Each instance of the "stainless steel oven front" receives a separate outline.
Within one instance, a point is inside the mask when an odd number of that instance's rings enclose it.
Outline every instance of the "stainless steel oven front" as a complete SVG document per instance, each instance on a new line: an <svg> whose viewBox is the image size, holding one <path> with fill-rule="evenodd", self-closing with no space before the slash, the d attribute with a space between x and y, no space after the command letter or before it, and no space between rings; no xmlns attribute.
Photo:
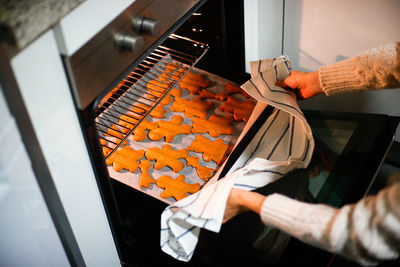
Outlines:
<svg viewBox="0 0 400 267"><path fill-rule="evenodd" d="M130 6L72 55L63 58L78 111L99 188L114 237L121 261L126 264L143 264L147 266L160 261L173 264L178 262L161 252L159 245L159 224L161 211L175 199L163 200L156 191L141 186L130 174L139 179L141 166L134 166L132 172L126 171L114 172L116 164L113 160L120 149L128 144L136 150L138 142L133 142L132 136L152 119L152 115L170 99L186 75L202 75L216 77L211 83L226 83L225 78L240 84L247 76L244 71L244 31L237 33L237 29L243 29L243 1L236 2L191 0L158 1L138 0ZM146 142L145 147L152 146L155 142ZM183 144L185 140L179 139L174 143ZM203 69L192 70L195 65ZM245 123L241 123L236 134Z"/></svg>

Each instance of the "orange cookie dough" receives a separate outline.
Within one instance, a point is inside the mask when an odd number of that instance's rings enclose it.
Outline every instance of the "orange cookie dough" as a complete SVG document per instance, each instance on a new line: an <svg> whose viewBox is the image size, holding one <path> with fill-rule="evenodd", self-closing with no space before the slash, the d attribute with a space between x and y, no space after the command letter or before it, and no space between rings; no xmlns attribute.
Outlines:
<svg viewBox="0 0 400 267"><path fill-rule="evenodd" d="M165 115L166 111L164 108L164 105L160 104L158 105L150 112L150 116L156 118L165 118L164 113Z"/></svg>
<svg viewBox="0 0 400 267"><path fill-rule="evenodd" d="M187 118L191 118L195 116L202 118L207 118L208 114L208 109L210 109L213 105L213 103L209 101L202 101L201 98L197 98L190 100L176 97L174 103L170 106L170 111L179 112L184 112L184 114Z"/></svg>
<svg viewBox="0 0 400 267"><path fill-rule="evenodd" d="M135 172L139 166L138 161L142 158L144 154L144 150L134 150L130 147L129 146L125 146L125 147L119 149L112 154L106 159L106 163L107 165L111 165L112 164L114 170L118 172L123 171L121 170L126 169L131 172Z"/></svg>
<svg viewBox="0 0 400 267"><path fill-rule="evenodd" d="M189 184L185 182L185 177L184 175L180 175L175 179L173 179L169 176L164 175L166 176L162 176L157 179L157 186L161 188L165 188L165 190L159 195L163 198L166 198L173 197L177 200L180 200L188 196L187 193L193 193L191 194L198 192L200 189L200 185L199 183L193 184Z"/></svg>
<svg viewBox="0 0 400 267"><path fill-rule="evenodd" d="M204 133L208 132L212 137L219 137L219 135L224 134L229 135L233 134L233 128L231 125L233 121L231 114L223 117L214 114L208 119L197 118L195 117L191 120L193 121L192 128L192 133Z"/></svg>
<svg viewBox="0 0 400 267"><path fill-rule="evenodd" d="M228 99L218 108L222 111L232 113L235 120L238 121L242 120L246 122L247 122L255 106L255 104L250 100L243 102L241 102L237 100L232 97L228 97Z"/></svg>
<svg viewBox="0 0 400 267"><path fill-rule="evenodd" d="M224 101L228 96L228 94L224 92L221 92L215 95L215 99L222 101Z"/></svg>
<svg viewBox="0 0 400 267"><path fill-rule="evenodd" d="M182 125L183 120L184 120L182 116L174 115L170 121L158 121L158 128L151 129L148 135L149 139L154 141L155 140L161 140L164 136L166 142L171 143L176 135L183 134L189 134L191 131L191 126L189 125Z"/></svg>
<svg viewBox="0 0 400 267"><path fill-rule="evenodd" d="M207 162L212 160L219 165L225 160L227 156L230 152L233 147L225 143L223 139L218 139L214 141L211 141L207 138L201 135L197 135L196 138L188 148L188 150L200 153L203 153L203 160L207 161Z"/></svg>
<svg viewBox="0 0 400 267"><path fill-rule="evenodd" d="M231 83L226 83L228 84L225 84L224 88L227 93L227 94L242 93L246 98L250 98L250 96L239 86L235 84Z"/></svg>
<svg viewBox="0 0 400 267"><path fill-rule="evenodd" d="M190 93L191 94L195 94L200 90L209 86L210 86L211 82L209 80L205 79L203 75L199 73L197 74L196 74L191 71L189 71L182 79L179 85L181 89L187 89Z"/></svg>
<svg viewBox="0 0 400 267"><path fill-rule="evenodd" d="M139 124L135 129L133 132L133 140L136 141L143 141L145 138L146 140L146 131L144 130L150 130L154 129L158 127L158 123L156 122L151 122L146 119L139 123Z"/></svg>
<svg viewBox="0 0 400 267"><path fill-rule="evenodd" d="M199 94L200 98L209 98L213 99L216 98L216 94L215 94L212 92L206 89L202 89L203 90L199 91Z"/></svg>
<svg viewBox="0 0 400 267"><path fill-rule="evenodd" d="M187 149L174 150L170 145L164 145L162 149L155 147L151 147L146 150L145 155L148 160L155 160L154 168L158 170L166 166L170 167L174 172L180 172L184 167L184 163L178 160L178 159L182 158L183 159L187 157L188 153Z"/></svg>
<svg viewBox="0 0 400 267"><path fill-rule="evenodd" d="M201 166L199 162L199 158L198 158L194 156L190 156L186 158L187 164L189 166L191 166L195 168L197 173L201 179L205 181L210 178L211 178L213 174L215 171L215 169L206 167L205 166Z"/></svg>
<svg viewBox="0 0 400 267"><path fill-rule="evenodd" d="M152 165L149 160L141 160L139 165L140 171L141 169L141 174L138 182L140 189L143 189L143 186L147 188L149 188L150 184L154 183L155 184L156 184L156 180L154 180L148 172L149 169Z"/></svg>

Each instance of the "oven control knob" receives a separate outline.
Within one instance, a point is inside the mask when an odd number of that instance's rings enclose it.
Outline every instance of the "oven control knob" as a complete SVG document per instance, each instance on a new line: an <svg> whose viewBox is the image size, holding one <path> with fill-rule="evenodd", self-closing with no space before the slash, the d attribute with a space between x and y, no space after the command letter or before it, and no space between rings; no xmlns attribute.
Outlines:
<svg viewBox="0 0 400 267"><path fill-rule="evenodd" d="M141 34L149 34L153 36L154 37L159 35L161 31L161 27L160 22L151 18L140 16L136 16L138 17L134 17L132 21L133 25L133 29L136 33Z"/></svg>
<svg viewBox="0 0 400 267"><path fill-rule="evenodd" d="M140 36L135 34L116 34L114 37L116 43L122 51L123 50L128 51L132 51L136 53L140 52L144 47L144 41L143 37Z"/></svg>

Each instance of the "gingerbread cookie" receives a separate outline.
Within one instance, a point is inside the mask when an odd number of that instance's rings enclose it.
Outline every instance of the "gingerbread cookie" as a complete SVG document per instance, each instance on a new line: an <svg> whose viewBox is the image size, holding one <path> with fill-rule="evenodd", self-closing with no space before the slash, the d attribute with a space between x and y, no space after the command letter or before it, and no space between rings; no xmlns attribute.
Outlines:
<svg viewBox="0 0 400 267"><path fill-rule="evenodd" d="M196 138L188 148L188 150L200 153L203 153L203 160L207 161L207 162L212 160L219 165L223 162L233 147L225 143L223 139L218 139L214 141L211 141L205 137L201 135L197 135Z"/></svg>
<svg viewBox="0 0 400 267"><path fill-rule="evenodd" d="M228 96L228 94L224 92L221 92L215 95L215 99L222 101L224 101Z"/></svg>
<svg viewBox="0 0 400 267"><path fill-rule="evenodd" d="M181 93L181 91L177 89L172 89L169 94L164 97L160 102L152 111L150 114L150 116L157 118L162 118L166 117L163 115L167 112L166 111L164 108L164 106L169 104L172 102L172 98L171 95L175 97L179 97Z"/></svg>
<svg viewBox="0 0 400 267"><path fill-rule="evenodd" d="M156 118L165 118L164 113L165 115L166 111L164 108L164 104L163 106L161 103L155 107L150 113L150 116Z"/></svg>
<svg viewBox="0 0 400 267"><path fill-rule="evenodd" d="M170 95L174 96L176 98L180 97L182 92L180 89L175 88L170 91Z"/></svg>
<svg viewBox="0 0 400 267"><path fill-rule="evenodd" d="M188 155L188 151L185 149L175 150L169 145L164 145L162 149L155 147L151 147L146 150L145 155L148 160L155 160L154 168L158 170L166 166L170 167L174 172L180 172L184 167L184 163L178 160L178 159L182 158L186 158Z"/></svg>
<svg viewBox="0 0 400 267"><path fill-rule="evenodd" d="M231 114L223 117L214 114L208 119L197 118L195 117L191 120L193 121L192 128L192 133L205 133L208 131L209 135L213 137L217 137L222 134L230 135L233 134L233 128L231 125L233 121Z"/></svg>
<svg viewBox="0 0 400 267"><path fill-rule="evenodd" d="M199 91L199 94L200 98L209 98L213 99L216 98L216 94L215 94L212 92L206 89L202 89L203 90Z"/></svg>
<svg viewBox="0 0 400 267"><path fill-rule="evenodd" d="M154 141L155 140L160 140L164 137L165 137L165 141L169 143L172 142L175 136L181 134L189 134L191 130L191 126L189 125L182 125L183 120L184 120L182 116L174 115L170 121L158 121L158 128L151 129L148 135L149 139Z"/></svg>
<svg viewBox="0 0 400 267"><path fill-rule="evenodd" d="M149 188L150 184L154 183L155 185L156 181L157 180L154 180L148 172L149 169L152 165L149 160L141 160L139 165L140 171L141 169L141 174L138 182L140 189L143 189L143 186L147 188Z"/></svg>
<svg viewBox="0 0 400 267"><path fill-rule="evenodd" d="M200 185L199 183L193 184L189 184L185 182L185 177L184 175L180 175L175 179L173 179L169 176L164 175L166 176L162 176L157 179L157 186L161 188L165 188L165 190L159 195L163 198L166 198L173 197L177 200L180 200L188 196L187 193L193 193L191 194L198 192L200 189Z"/></svg>
<svg viewBox="0 0 400 267"><path fill-rule="evenodd" d="M203 166L201 166L199 162L199 158L198 158L194 156L190 156L186 158L187 164L189 166L191 166L195 168L197 173L201 179L205 181L210 178L212 177L212 175L215 171L215 169L210 168Z"/></svg>
<svg viewBox="0 0 400 267"><path fill-rule="evenodd" d="M158 123L156 122L151 122L147 120L144 120L140 122L140 123L135 129L133 132L133 140L136 141L142 141L147 138L145 137L147 136L145 130L150 130L155 129L158 127Z"/></svg>
<svg viewBox="0 0 400 267"><path fill-rule="evenodd" d="M106 160L106 164L109 165L113 164L112 165L115 171L119 172L123 170L124 169L126 169L131 172L135 172L139 166L138 161L142 158L144 154L144 150L134 150L130 147L129 146L125 146L125 147L119 149L109 156Z"/></svg>
<svg viewBox="0 0 400 267"><path fill-rule="evenodd" d="M210 109L213 105L213 103L209 101L202 101L201 98L197 98L190 100L176 97L174 103L170 106L170 111L180 112L184 112L184 113L187 118L191 118L195 116L202 118L207 118L208 114L208 109Z"/></svg>
<svg viewBox="0 0 400 267"><path fill-rule="evenodd" d="M202 74L198 73L199 74L196 74L191 71L190 70L182 79L179 85L181 89L187 89L190 93L191 94L196 94L200 89L208 87L211 84L209 80L205 79Z"/></svg>
<svg viewBox="0 0 400 267"><path fill-rule="evenodd" d="M246 122L247 122L255 106L255 104L250 100L243 102L241 102L237 100L232 97L228 97L227 101L226 101L218 108L222 111L232 113L235 120L238 121L242 120Z"/></svg>
<svg viewBox="0 0 400 267"><path fill-rule="evenodd" d="M250 96L239 86L235 84L231 83L227 83L226 85L225 83L224 90L225 90L227 94L242 93L246 98L250 98Z"/></svg>
<svg viewBox="0 0 400 267"><path fill-rule="evenodd" d="M161 100L159 104L162 105L167 105L171 103L172 101L172 99L171 94L166 95L162 100Z"/></svg>

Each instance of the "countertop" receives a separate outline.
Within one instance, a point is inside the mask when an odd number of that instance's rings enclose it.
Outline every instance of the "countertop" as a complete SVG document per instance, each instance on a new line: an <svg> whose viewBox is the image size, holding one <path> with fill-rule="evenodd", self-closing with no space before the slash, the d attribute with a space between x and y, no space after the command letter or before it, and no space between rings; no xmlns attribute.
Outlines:
<svg viewBox="0 0 400 267"><path fill-rule="evenodd" d="M0 43L4 44L12 55L17 53L49 29L63 17L85 0L0 0Z"/></svg>

